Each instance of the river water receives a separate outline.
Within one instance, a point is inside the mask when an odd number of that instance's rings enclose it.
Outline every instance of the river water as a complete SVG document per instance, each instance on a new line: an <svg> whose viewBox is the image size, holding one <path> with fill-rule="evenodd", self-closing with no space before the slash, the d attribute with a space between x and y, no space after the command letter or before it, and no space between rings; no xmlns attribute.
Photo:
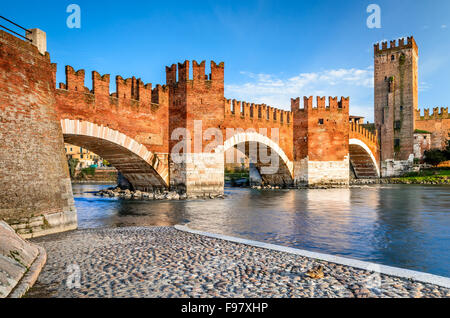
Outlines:
<svg viewBox="0 0 450 318"><path fill-rule="evenodd" d="M169 201L131 201L97 197L88 192L108 187L104 185L73 185L80 228L139 226L169 226L177 224L187 224L194 229L223 234L318 252L326 253L450 277L450 186L394 185L375 185L348 189L306 190L277 190L263 191L248 189L226 188L226 199L219 200Z"/></svg>

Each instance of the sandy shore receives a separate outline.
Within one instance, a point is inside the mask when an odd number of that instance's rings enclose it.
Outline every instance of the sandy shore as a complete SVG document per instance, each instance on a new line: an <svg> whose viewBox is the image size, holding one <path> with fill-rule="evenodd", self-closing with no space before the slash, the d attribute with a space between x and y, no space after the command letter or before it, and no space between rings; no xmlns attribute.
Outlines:
<svg viewBox="0 0 450 318"><path fill-rule="evenodd" d="M450 290L443 287L375 273L286 253L258 248L179 231L171 227L152 227L148 228L128 228L81 230L36 239L32 240L46 249L48 256L47 263L34 287L28 292L27 297L296 297L450 297ZM325 277L321 279L313 279L304 274L309 270L320 265L324 266Z"/></svg>

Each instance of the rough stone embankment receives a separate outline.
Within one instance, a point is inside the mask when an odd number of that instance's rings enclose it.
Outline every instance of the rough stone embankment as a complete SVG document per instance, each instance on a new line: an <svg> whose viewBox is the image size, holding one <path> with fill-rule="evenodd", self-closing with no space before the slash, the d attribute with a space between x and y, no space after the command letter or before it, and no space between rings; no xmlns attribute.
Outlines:
<svg viewBox="0 0 450 318"><path fill-rule="evenodd" d="M8 225L0 220L0 298L11 297L22 297L33 284L36 280L46 260L46 254L43 248L30 243L24 240Z"/></svg>
<svg viewBox="0 0 450 318"><path fill-rule="evenodd" d="M165 191L143 192L138 190L136 191L125 190L118 188L110 188L108 189L102 190L95 193L95 195L100 196L106 197L127 199L148 200L182 200L202 198L207 199L224 198L224 195L208 194L203 195L199 196L193 195L180 194L174 191Z"/></svg>
<svg viewBox="0 0 450 318"><path fill-rule="evenodd" d="M156 227L152 228L129 228L82 230L35 239L35 242L46 248L49 256L49 261L35 286L26 296L31 297L276 297L450 297L450 289L439 286L381 274L283 252L245 245L176 230L170 227ZM323 278L315 279L308 276L308 271L323 265Z"/></svg>

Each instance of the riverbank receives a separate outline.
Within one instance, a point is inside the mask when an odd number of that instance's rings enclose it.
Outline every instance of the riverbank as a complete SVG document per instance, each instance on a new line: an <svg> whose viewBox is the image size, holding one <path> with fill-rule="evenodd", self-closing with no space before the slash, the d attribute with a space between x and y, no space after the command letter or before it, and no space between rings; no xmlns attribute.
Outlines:
<svg viewBox="0 0 450 318"><path fill-rule="evenodd" d="M118 173L116 169L98 168L87 168L80 170L75 173L75 177L71 178L72 183L77 184L113 184L117 183Z"/></svg>
<svg viewBox="0 0 450 318"><path fill-rule="evenodd" d="M117 182L115 181L100 181L82 180L71 180L72 185L73 184L77 184L98 185L116 185Z"/></svg>
<svg viewBox="0 0 450 318"><path fill-rule="evenodd" d="M439 286L386 275L378 275L365 270L286 253L236 243L180 231L172 227L137 227L132 228L100 229L81 230L35 239L33 241L46 249L48 256L47 264L35 285L28 293L26 297L297 297L450 297L450 289ZM75 280L71 280L73 288L69 288L67 284L68 277L74 278L78 275L70 275L67 268L80 270L80 283L78 288ZM324 278L314 279L307 276L308 271L323 265Z"/></svg>
<svg viewBox="0 0 450 318"><path fill-rule="evenodd" d="M351 180L350 185L353 186L375 184L407 184L430 185L450 185L450 177L446 176L435 176L431 177L403 177L391 178L369 179L357 179Z"/></svg>

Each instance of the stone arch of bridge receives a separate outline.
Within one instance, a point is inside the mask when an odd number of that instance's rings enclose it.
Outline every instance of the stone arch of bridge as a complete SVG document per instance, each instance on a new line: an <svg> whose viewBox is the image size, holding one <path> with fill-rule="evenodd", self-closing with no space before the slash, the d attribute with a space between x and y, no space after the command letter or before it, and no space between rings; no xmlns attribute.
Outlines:
<svg viewBox="0 0 450 318"><path fill-rule="evenodd" d="M278 165L274 169L271 169L272 163L262 164L259 161L259 157L257 160L258 162L254 164L259 171L264 182L268 184L276 184L280 185L285 184L292 184L293 180L293 163L287 156L281 147L275 142L266 136L255 132L245 132L236 134L224 142L223 149L224 153L228 150L234 148L242 149L245 144L245 155L249 155L250 144L254 144L260 146L262 145L267 147L269 154L273 153L277 154L278 161L274 164ZM268 173L264 173L265 170Z"/></svg>
<svg viewBox="0 0 450 318"><path fill-rule="evenodd" d="M130 183L137 190L149 191L155 189L167 188L169 184L169 174L167 168L157 155L148 150L145 146L139 143L133 139L118 131L89 122L76 120L62 119L61 125L65 142L71 144L88 149L106 160L120 172Z"/></svg>
<svg viewBox="0 0 450 318"><path fill-rule="evenodd" d="M380 177L380 170L375 155L372 151L367 144L360 140L352 137L349 141L349 147L350 161L355 173L357 178L376 178Z"/></svg>

